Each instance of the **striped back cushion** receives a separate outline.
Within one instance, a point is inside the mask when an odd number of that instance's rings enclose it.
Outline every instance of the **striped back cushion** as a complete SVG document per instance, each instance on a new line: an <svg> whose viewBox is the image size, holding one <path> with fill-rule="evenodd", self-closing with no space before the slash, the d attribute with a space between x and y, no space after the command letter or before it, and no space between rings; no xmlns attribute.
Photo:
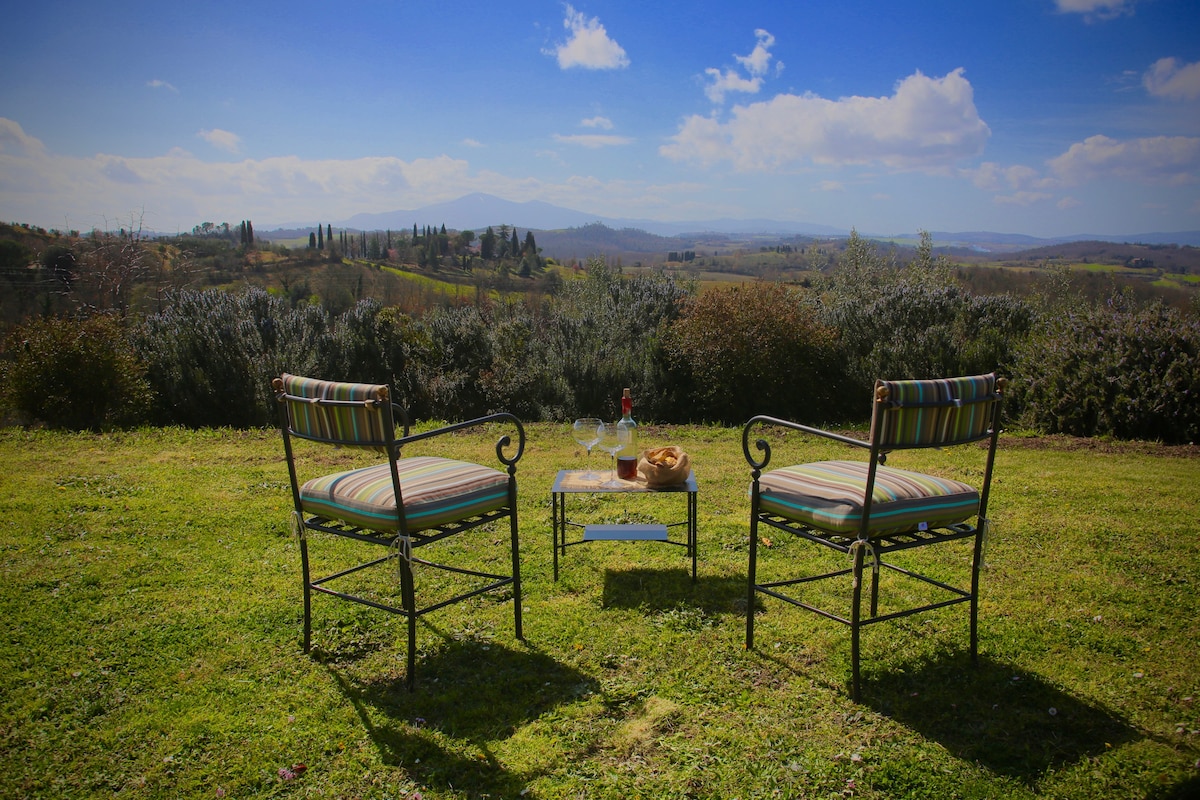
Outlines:
<svg viewBox="0 0 1200 800"><path fill-rule="evenodd" d="M947 445L971 441L983 437L989 432L994 404L998 399L995 373L985 375L931 380L877 381L872 426L874 439L882 449Z"/></svg>
<svg viewBox="0 0 1200 800"><path fill-rule="evenodd" d="M318 400L355 401L356 405L323 405L313 402L288 400L288 410L292 431L299 436L353 446L381 448L388 444L384 415L391 412L387 385L324 381L286 374L282 377L284 392L289 395Z"/></svg>
<svg viewBox="0 0 1200 800"><path fill-rule="evenodd" d="M869 463L854 461L825 461L769 471L760 478L760 509L826 531L852 537L861 531ZM879 466L876 473L867 536L872 537L897 533L931 529L962 522L978 511L980 496L974 488L958 481L905 470Z"/></svg>

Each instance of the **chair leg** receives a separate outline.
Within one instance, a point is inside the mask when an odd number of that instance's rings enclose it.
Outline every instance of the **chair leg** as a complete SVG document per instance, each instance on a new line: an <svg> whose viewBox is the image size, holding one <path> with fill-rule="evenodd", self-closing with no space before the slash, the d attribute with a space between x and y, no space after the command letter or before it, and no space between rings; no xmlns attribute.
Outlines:
<svg viewBox="0 0 1200 800"><path fill-rule="evenodd" d="M983 534L982 530L984 523L980 520L976 532L972 565L971 588L971 596L969 604L970 622L970 654L972 663L977 663L978 657L978 609L980 576L983 540Z"/></svg>
<svg viewBox="0 0 1200 800"><path fill-rule="evenodd" d="M872 561L872 583L870 607L870 616L874 619L878 614L879 583L880 573L877 559Z"/></svg>
<svg viewBox="0 0 1200 800"><path fill-rule="evenodd" d="M520 571L517 512L514 504L510 518L510 526L514 604L514 615L515 635L518 640L523 640L522 613L522 591Z"/></svg>
<svg viewBox="0 0 1200 800"><path fill-rule="evenodd" d="M852 678L851 699L857 703L860 695L860 651L862 572L865 547L855 547L854 552L852 606L851 611L851 644Z"/></svg>
<svg viewBox="0 0 1200 800"><path fill-rule="evenodd" d="M408 640L406 682L408 688L411 692L415 686L416 614L414 579L408 552L403 546L396 556L398 560L401 580L401 601L407 624L407 636Z"/></svg>
<svg viewBox="0 0 1200 800"><path fill-rule="evenodd" d="M757 514L752 511L751 519L748 570L748 579L746 635L745 646L747 650L753 649L754 625L754 608L756 596L756 567L758 536L758 523Z"/></svg>
<svg viewBox="0 0 1200 800"><path fill-rule="evenodd" d="M304 531L300 531L300 548L302 567L303 593L303 611L304 615L303 626L303 652L307 654L311 648L311 594L310 571L307 543Z"/></svg>

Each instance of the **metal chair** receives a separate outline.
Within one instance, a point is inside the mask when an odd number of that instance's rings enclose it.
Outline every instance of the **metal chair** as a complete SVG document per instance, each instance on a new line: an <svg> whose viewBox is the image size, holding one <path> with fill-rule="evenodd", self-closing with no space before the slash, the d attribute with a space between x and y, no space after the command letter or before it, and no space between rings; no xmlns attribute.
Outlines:
<svg viewBox="0 0 1200 800"><path fill-rule="evenodd" d="M334 382L284 374L271 383L280 408L280 424L294 501L293 526L300 545L304 601L304 652L311 648L311 595L314 591L406 616L408 632L407 681L410 689L415 686L416 620L424 614L489 591L512 587L516 638L523 639L515 467L525 448L525 432L519 420L511 414L499 413L411 435L404 409L390 402L387 385ZM499 574L437 563L417 556L418 549L505 517L509 520L511 547L511 574ZM401 455L404 446L491 423L511 424L517 436L515 447L508 433L501 436L494 447L504 471L450 458ZM337 446L373 449L386 455L386 461L370 466L314 477L302 483L293 449L294 438ZM310 532L326 533L386 548L387 554L318 579L310 576L308 541ZM372 567L396 564L400 583L400 606L331 588L328 584ZM413 566L457 574L454 596L418 607L414 583ZM402 436L396 437L396 417L402 421Z"/></svg>
<svg viewBox="0 0 1200 800"><path fill-rule="evenodd" d="M977 625L981 558L988 527L987 512L1005 380L993 374L936 380L876 381L869 442L768 416L756 416L745 423L742 449L752 473L746 647L753 648L756 595L773 597L848 626L851 630L852 698L857 702L860 691L860 633L865 626L960 603L969 603L971 659L977 660ZM769 526L850 556L852 566L826 573L762 582L759 578L759 525ZM752 430L775 426L834 440L869 452L867 461L831 460L764 471L772 456L770 444L762 437L753 441L761 459L751 451ZM917 448L944 448L986 440L987 446L978 450L984 466L978 488L956 480L884 466L889 452ZM969 589L953 586L883 560L890 553L964 539L974 541ZM879 576L882 568L936 587L915 606L879 614ZM836 613L799 598L801 585L849 575L851 593L849 613ZM865 618L861 611L863 564L871 560L870 612Z"/></svg>

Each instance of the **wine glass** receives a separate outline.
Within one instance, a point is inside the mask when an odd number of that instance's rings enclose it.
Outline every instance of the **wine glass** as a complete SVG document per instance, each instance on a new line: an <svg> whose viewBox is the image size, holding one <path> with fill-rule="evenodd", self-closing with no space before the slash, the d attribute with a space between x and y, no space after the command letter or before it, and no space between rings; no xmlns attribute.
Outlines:
<svg viewBox="0 0 1200 800"><path fill-rule="evenodd" d="M616 454L626 447L629 437L628 431L616 423L602 423L599 427L599 445L604 451L609 453L612 461L612 472L610 480L601 485L609 488L625 485L617 479L616 466Z"/></svg>
<svg viewBox="0 0 1200 800"><path fill-rule="evenodd" d="M581 418L576 420L573 425L573 438L581 446L585 447L587 454L587 470L583 478L589 481L594 480L598 477L591 471L590 462L591 449L600 441L599 429L603 421L597 418Z"/></svg>

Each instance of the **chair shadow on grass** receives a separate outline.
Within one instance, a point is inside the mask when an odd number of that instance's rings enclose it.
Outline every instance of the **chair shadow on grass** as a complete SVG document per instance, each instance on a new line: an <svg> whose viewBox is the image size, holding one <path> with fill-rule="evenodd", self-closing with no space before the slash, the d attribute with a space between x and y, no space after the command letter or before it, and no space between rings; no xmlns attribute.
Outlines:
<svg viewBox="0 0 1200 800"><path fill-rule="evenodd" d="M1132 725L1110 710L1084 702L1037 676L981 655L974 665L966 653L948 653L900 672L883 672L864 679L863 703L938 743L961 760L979 764L996 773L1017 779L1033 788L1052 771L1103 754L1107 750L1143 737Z"/></svg>
<svg viewBox="0 0 1200 800"><path fill-rule="evenodd" d="M438 649L418 661L416 690L409 692L403 674L376 679L329 665L329 670L378 749L385 765L402 767L413 780L428 787L464 792L471 796L534 797L525 787L531 776L515 774L503 766L494 754L491 743L511 737L521 726L561 704L569 703L596 690L594 680L527 645L514 648L493 641L455 640L438 630L444 641Z"/></svg>
<svg viewBox="0 0 1200 800"><path fill-rule="evenodd" d="M680 567L663 569L642 568L623 570L606 569L601 603L603 608L640 608L650 611L669 611L684 606L693 606L706 614L713 615L735 610L736 601L746 595L746 579L742 577L716 578L702 576L694 583L691 578L690 569Z"/></svg>

